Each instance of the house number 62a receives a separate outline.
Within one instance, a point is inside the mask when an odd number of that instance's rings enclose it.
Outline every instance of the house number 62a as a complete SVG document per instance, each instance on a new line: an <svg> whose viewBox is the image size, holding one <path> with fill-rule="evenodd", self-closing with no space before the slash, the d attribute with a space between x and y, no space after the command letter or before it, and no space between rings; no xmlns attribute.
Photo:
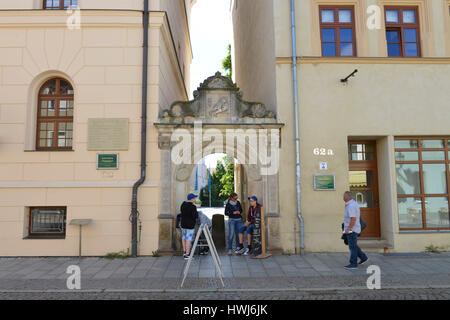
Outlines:
<svg viewBox="0 0 450 320"><path fill-rule="evenodd" d="M319 147L313 149L313 154L316 155L324 156L325 155L331 156L335 154L334 153L332 149L321 148Z"/></svg>

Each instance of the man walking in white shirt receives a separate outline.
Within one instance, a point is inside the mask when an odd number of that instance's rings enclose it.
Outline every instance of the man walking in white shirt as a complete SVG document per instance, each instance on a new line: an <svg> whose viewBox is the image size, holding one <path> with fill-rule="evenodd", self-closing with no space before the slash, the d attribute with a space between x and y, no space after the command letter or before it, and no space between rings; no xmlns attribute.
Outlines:
<svg viewBox="0 0 450 320"><path fill-rule="evenodd" d="M355 269L358 267L357 258L360 258L360 265L364 264L368 259L365 253L358 247L357 243L357 239L361 232L360 217L360 209L358 204L352 198L352 194L349 190L344 193L343 199L345 202L344 227L344 236L347 237L350 254L350 264L343 268L350 269Z"/></svg>

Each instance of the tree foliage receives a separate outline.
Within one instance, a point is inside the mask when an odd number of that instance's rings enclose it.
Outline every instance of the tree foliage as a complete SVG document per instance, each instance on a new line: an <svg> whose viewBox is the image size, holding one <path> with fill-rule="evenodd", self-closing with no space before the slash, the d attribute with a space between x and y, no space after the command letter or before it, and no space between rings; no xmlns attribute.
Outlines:
<svg viewBox="0 0 450 320"><path fill-rule="evenodd" d="M226 156L217 162L216 170L211 174L211 206L216 207L223 207L225 202L228 198L230 194L234 191L234 165L230 158ZM205 186L200 192L200 199L204 207L205 206L209 206L209 187Z"/></svg>
<svg viewBox="0 0 450 320"><path fill-rule="evenodd" d="M224 75L231 80L232 80L232 69L231 50L231 44L229 44L227 48L228 52L227 56L222 60L222 67L227 73Z"/></svg>

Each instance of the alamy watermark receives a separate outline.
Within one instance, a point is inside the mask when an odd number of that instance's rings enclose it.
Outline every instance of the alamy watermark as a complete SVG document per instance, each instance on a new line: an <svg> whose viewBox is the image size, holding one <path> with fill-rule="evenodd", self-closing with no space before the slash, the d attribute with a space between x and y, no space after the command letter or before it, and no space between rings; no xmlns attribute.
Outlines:
<svg viewBox="0 0 450 320"><path fill-rule="evenodd" d="M381 28L382 14L381 16L382 10L378 5L369 5L367 9L367 14L368 16L366 25L369 30L380 30Z"/></svg>
<svg viewBox="0 0 450 320"><path fill-rule="evenodd" d="M69 16L66 21L67 28L70 30L80 30L81 28L81 11L79 6L75 6L69 6L66 12Z"/></svg>
<svg viewBox="0 0 450 320"><path fill-rule="evenodd" d="M223 131L216 129L203 129L202 122L198 121L194 123L194 130L182 129L175 129L171 136L171 141L174 145L171 153L172 161L175 165L188 164L196 164L204 157L210 154L217 153L224 153L235 158L240 164L259 165L261 175L273 175L278 173L279 167L279 157L280 137L278 129L227 129Z"/></svg>
<svg viewBox="0 0 450 320"><path fill-rule="evenodd" d="M69 290L75 290L73 289L80 290L81 288L81 270L79 266L75 265L71 265L67 267L66 273L71 275L67 278L66 285Z"/></svg>
<svg viewBox="0 0 450 320"><path fill-rule="evenodd" d="M378 290L381 289L381 270L379 266L377 265L371 265L367 268L366 272L367 274L371 274L368 278L366 282L366 284L367 288L371 290L376 289Z"/></svg>

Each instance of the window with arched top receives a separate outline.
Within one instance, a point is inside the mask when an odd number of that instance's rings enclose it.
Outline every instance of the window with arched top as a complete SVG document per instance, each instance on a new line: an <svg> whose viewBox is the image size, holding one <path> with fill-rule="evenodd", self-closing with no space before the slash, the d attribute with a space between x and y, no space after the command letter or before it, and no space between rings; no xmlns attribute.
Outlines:
<svg viewBox="0 0 450 320"><path fill-rule="evenodd" d="M36 146L37 150L53 149L72 150L73 132L74 91L71 84L67 81L61 78L53 78L45 83L40 89L38 98Z"/></svg>

